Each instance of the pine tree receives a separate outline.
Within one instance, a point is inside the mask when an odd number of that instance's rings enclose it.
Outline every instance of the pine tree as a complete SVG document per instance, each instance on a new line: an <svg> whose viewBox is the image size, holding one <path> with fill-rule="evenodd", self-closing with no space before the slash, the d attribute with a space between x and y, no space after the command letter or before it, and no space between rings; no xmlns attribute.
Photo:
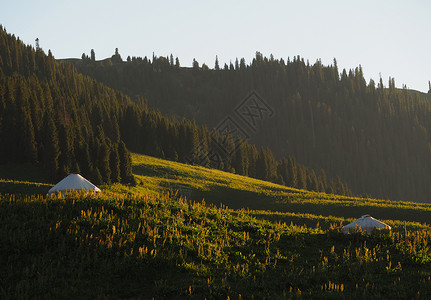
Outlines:
<svg viewBox="0 0 431 300"><path fill-rule="evenodd" d="M306 167L300 167L298 170L298 182L299 188L303 189L307 189L307 174L305 168Z"/></svg>
<svg viewBox="0 0 431 300"><path fill-rule="evenodd" d="M121 141L118 146L118 151L120 159L120 172L121 182L124 183L133 183L135 179L134 178L132 172L132 162L130 154L127 149L125 143Z"/></svg>
<svg viewBox="0 0 431 300"><path fill-rule="evenodd" d="M337 194L341 195L345 195L346 193L345 187L341 180L339 176L337 174L334 184L335 184L334 189Z"/></svg>
<svg viewBox="0 0 431 300"><path fill-rule="evenodd" d="M298 180L298 169L297 171L296 161L294 157L289 157L287 165L287 175L288 173L286 184L291 187L299 187Z"/></svg>
<svg viewBox="0 0 431 300"><path fill-rule="evenodd" d="M308 189L310 189L317 192L319 191L319 183L316 174L314 170L310 170L312 171L308 172L308 176L307 185Z"/></svg>
<svg viewBox="0 0 431 300"><path fill-rule="evenodd" d="M94 49L91 49L91 61L94 62L96 61L95 54L95 53Z"/></svg>
<svg viewBox="0 0 431 300"><path fill-rule="evenodd" d="M110 148L108 144L109 143L110 143L109 139L106 139L105 136L103 128L100 124L97 128L98 133L97 134L97 158L96 156L97 167L101 173L103 182L108 183L112 182L111 181L110 157Z"/></svg>
<svg viewBox="0 0 431 300"><path fill-rule="evenodd" d="M215 65L214 69L218 71L220 69L219 64L218 57L216 54Z"/></svg>
<svg viewBox="0 0 431 300"><path fill-rule="evenodd" d="M73 138L72 140L73 133L62 123L59 127L59 148L60 146L59 164L60 176L65 176L70 173L74 166L73 160L74 160L73 156L74 152L73 145Z"/></svg>
<svg viewBox="0 0 431 300"><path fill-rule="evenodd" d="M121 55L120 56L118 48L115 49L115 53L111 58L112 62L115 63L121 63L123 61Z"/></svg>
<svg viewBox="0 0 431 300"><path fill-rule="evenodd" d="M58 159L60 155L60 151L59 140L56 126L52 117L51 113L46 112L44 116L43 128L42 132L43 132L42 140L43 148L43 164L49 171L53 180L57 177L58 170L59 168Z"/></svg>
<svg viewBox="0 0 431 300"><path fill-rule="evenodd" d="M82 141L81 143L77 143L77 145L75 145L75 149L77 149L76 154L76 161L79 169L80 169L84 176L89 176L90 178L94 172L93 164L90 155L89 147L88 143Z"/></svg>
<svg viewBox="0 0 431 300"><path fill-rule="evenodd" d="M113 183L122 181L121 180L120 159L120 158L118 150L118 144L115 144L111 147L110 158L111 182Z"/></svg>
<svg viewBox="0 0 431 300"><path fill-rule="evenodd" d="M199 65L198 61L194 58L193 59L193 63L192 64L193 70L199 70Z"/></svg>
<svg viewBox="0 0 431 300"><path fill-rule="evenodd" d="M322 169L321 168L318 180L319 182L319 190L322 192L327 192L327 180L325 171Z"/></svg>
<svg viewBox="0 0 431 300"><path fill-rule="evenodd" d="M93 172L92 177L91 175L92 181L95 185L99 185L103 184L103 181L102 176L98 168L96 167Z"/></svg>
<svg viewBox="0 0 431 300"><path fill-rule="evenodd" d="M246 68L245 58L241 58L240 63L240 70L245 70Z"/></svg>
<svg viewBox="0 0 431 300"><path fill-rule="evenodd" d="M247 152L247 148L244 142L240 136L238 136L237 141L237 143L235 155L236 154L234 167L236 171L236 173L241 175L248 176L249 163L248 158Z"/></svg>
<svg viewBox="0 0 431 300"><path fill-rule="evenodd" d="M33 124L31 116L29 100L29 92L27 88L26 83L21 76L14 76L12 81L15 81L15 93L14 98L16 102L16 106L18 110L17 120L17 124L16 124L19 129L16 133L18 137L18 153L19 157L18 161L29 162L33 163L37 161L37 147L35 138L35 134Z"/></svg>

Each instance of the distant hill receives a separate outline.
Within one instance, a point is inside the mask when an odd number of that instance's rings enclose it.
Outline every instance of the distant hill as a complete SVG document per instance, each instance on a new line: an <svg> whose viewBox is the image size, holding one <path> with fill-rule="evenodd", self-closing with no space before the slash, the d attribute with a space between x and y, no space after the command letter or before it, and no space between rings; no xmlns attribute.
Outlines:
<svg viewBox="0 0 431 300"><path fill-rule="evenodd" d="M319 60L312 64L298 56L285 60L265 57L259 52L250 64L246 64L243 58L228 65L210 68L195 61L192 68L182 68L177 58L169 57L133 57L123 61L118 53L103 61L93 61L83 54L83 59L72 61L79 71L103 82L109 86L126 93L133 99L143 97L151 107L159 109L164 114L195 119L200 124L204 124L210 128L223 126L226 119L233 118L248 141L271 149L277 159L291 155L295 156L298 162L317 170L323 168L330 177L340 176L356 194L369 194L379 198L428 202L431 191L431 152L430 148L431 112L430 95L412 90L395 88L395 80L391 78L386 85L382 80L365 82L361 67L349 70L338 70L336 59L332 65L324 66ZM269 108L266 115L249 107L240 107L254 90L259 95L261 103ZM255 116L240 116L248 110Z"/></svg>

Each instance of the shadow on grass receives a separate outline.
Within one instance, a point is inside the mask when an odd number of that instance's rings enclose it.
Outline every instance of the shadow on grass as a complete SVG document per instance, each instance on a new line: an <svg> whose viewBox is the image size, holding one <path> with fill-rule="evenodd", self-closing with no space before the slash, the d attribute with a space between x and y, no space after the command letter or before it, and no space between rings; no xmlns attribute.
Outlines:
<svg viewBox="0 0 431 300"><path fill-rule="evenodd" d="M28 182L17 181L7 180L0 180L0 193L5 194L9 194L32 195L46 195L52 186L53 185Z"/></svg>

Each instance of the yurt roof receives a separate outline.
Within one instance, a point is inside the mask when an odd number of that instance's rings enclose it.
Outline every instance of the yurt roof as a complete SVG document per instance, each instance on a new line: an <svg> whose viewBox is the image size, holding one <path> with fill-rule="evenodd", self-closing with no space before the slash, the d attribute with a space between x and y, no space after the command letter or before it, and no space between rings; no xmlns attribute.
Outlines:
<svg viewBox="0 0 431 300"><path fill-rule="evenodd" d="M49 194L57 192L64 193L64 192L77 191L81 191L81 190L85 191L100 192L101 190L96 186L86 179L79 174L72 173L74 174L70 174L59 182L53 187L49 190Z"/></svg>
<svg viewBox="0 0 431 300"><path fill-rule="evenodd" d="M369 215L363 215L358 219L354 222L350 223L343 227L343 232L347 233L348 232L353 229L357 226L363 230L364 231L370 232L375 228L386 228L390 229L392 228L388 225L374 218Z"/></svg>

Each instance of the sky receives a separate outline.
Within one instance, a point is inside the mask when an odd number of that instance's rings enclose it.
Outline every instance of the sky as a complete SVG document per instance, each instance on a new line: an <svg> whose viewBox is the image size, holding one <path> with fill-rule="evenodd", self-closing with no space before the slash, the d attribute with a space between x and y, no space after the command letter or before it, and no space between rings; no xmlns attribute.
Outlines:
<svg viewBox="0 0 431 300"><path fill-rule="evenodd" d="M397 88L405 85L409 88L425 92L429 90L428 82L431 78L431 1L427 0L324 0L268 1L240 0L197 1L93 0L56 1L50 0L27 1L21 0L0 0L0 23L9 33L14 34L27 44L35 45L35 39L39 38L40 47L47 53L50 48L55 58L80 58L83 52L89 55L94 48L97 60L113 56L116 47L124 60L127 56L146 57L172 55L179 58L181 66L191 66L193 59L212 68L217 54L221 66L242 57L250 64L257 50L268 57L272 54L276 59L292 57L299 55L312 64L319 58L324 65L330 65L336 57L339 69L353 69L361 65L368 82L371 77L377 82L381 76L386 86L390 76L395 79Z"/></svg>

